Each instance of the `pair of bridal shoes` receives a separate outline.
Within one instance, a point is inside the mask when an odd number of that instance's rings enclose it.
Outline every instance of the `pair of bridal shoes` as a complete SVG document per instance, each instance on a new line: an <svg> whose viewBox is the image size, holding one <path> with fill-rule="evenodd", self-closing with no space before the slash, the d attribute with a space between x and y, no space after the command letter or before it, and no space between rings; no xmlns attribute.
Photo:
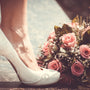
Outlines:
<svg viewBox="0 0 90 90"><path fill-rule="evenodd" d="M0 55L6 57L11 64L14 68L21 82L28 85L33 86L37 86L48 85L53 84L59 81L60 75L60 73L56 71L48 69L41 68L43 69L39 71L36 71L32 70L26 66L18 56L16 52L11 44L7 39L3 32L0 30Z"/></svg>

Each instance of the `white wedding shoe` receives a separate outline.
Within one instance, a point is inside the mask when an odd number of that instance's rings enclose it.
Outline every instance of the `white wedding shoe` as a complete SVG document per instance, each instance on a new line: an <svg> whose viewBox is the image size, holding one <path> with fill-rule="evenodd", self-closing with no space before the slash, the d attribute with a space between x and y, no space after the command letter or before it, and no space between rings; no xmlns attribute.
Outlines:
<svg viewBox="0 0 90 90"><path fill-rule="evenodd" d="M56 71L47 69L39 70L41 71L36 71L32 70L26 66L18 56L16 52L10 43L7 39L2 31L0 29L0 55L5 56L14 68L21 82L28 85L34 86L49 85L55 83L59 80L60 76L60 73Z"/></svg>

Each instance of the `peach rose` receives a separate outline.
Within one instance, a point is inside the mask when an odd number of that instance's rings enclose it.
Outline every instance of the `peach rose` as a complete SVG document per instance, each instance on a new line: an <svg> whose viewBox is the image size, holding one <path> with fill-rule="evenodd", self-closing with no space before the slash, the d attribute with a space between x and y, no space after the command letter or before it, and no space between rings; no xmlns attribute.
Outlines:
<svg viewBox="0 0 90 90"><path fill-rule="evenodd" d="M42 49L44 53L45 56L49 55L51 52L50 46L49 42L46 42L43 47Z"/></svg>
<svg viewBox="0 0 90 90"><path fill-rule="evenodd" d="M60 61L59 63L59 60L54 60L48 63L48 69L58 70L57 71L60 69L61 70L62 69L62 65Z"/></svg>
<svg viewBox="0 0 90 90"><path fill-rule="evenodd" d="M78 60L71 66L71 70L72 74L78 77L82 75L84 71L84 67Z"/></svg>
<svg viewBox="0 0 90 90"><path fill-rule="evenodd" d="M70 48L75 46L76 42L76 37L74 33L67 33L69 34L65 34L61 37L64 47L66 47Z"/></svg>
<svg viewBox="0 0 90 90"><path fill-rule="evenodd" d="M85 45L81 45L79 49L80 51L80 53L83 58L90 59L90 50L89 46Z"/></svg>
<svg viewBox="0 0 90 90"><path fill-rule="evenodd" d="M54 32L50 33L50 34L48 38L48 40L51 39L55 39L55 32Z"/></svg>

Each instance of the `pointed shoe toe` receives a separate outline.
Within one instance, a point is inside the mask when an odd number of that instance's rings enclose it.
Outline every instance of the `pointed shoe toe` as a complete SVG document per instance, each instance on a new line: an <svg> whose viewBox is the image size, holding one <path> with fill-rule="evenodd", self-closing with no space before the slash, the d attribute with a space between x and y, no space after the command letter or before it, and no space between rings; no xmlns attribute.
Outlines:
<svg viewBox="0 0 90 90"><path fill-rule="evenodd" d="M60 73L54 70L51 70L45 69L41 71L40 71L39 75L40 77L38 78L41 78L37 81L32 83L32 84L28 82L22 82L25 84L33 86L41 86L50 85L55 83L59 81L60 77Z"/></svg>
<svg viewBox="0 0 90 90"><path fill-rule="evenodd" d="M53 84L59 81L60 77L60 73L55 71L51 72L51 71L47 73L46 72L41 75L41 80L36 84L39 85L48 85ZM47 71L48 71L48 70L47 69Z"/></svg>

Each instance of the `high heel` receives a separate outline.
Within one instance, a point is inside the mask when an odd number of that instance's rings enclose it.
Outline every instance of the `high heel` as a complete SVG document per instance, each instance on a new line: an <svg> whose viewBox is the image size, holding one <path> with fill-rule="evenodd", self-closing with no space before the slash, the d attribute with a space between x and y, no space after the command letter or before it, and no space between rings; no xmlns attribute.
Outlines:
<svg viewBox="0 0 90 90"><path fill-rule="evenodd" d="M32 70L26 66L18 56L16 52L13 48L9 41L7 39L2 31L0 29L0 55L5 56L12 65L14 68L21 82L28 85L34 86L49 85L55 83L59 80L60 76L60 73L56 71L47 69L39 70L41 71L36 71Z"/></svg>

